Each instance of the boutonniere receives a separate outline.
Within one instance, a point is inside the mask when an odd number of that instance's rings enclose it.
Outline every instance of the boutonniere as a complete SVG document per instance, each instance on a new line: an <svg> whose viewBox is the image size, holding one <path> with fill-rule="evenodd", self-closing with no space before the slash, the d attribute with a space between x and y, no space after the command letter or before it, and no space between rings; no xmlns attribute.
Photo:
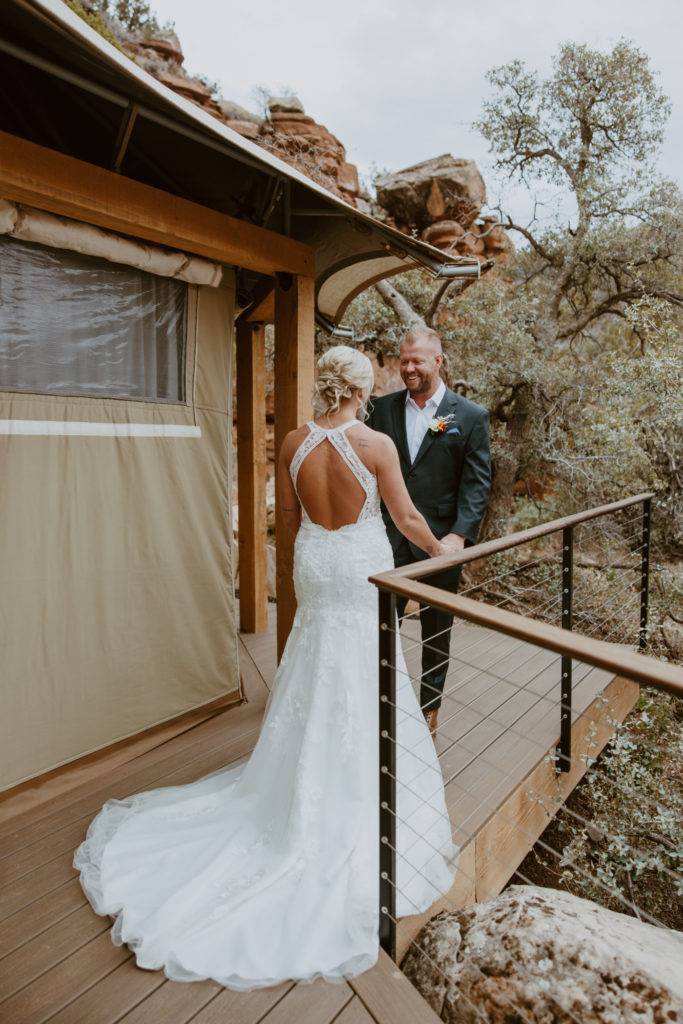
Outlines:
<svg viewBox="0 0 683 1024"><path fill-rule="evenodd" d="M454 418L454 414L447 414L449 415L435 417L430 420L428 428L431 435L434 436L446 433L459 433L459 429L451 425Z"/></svg>

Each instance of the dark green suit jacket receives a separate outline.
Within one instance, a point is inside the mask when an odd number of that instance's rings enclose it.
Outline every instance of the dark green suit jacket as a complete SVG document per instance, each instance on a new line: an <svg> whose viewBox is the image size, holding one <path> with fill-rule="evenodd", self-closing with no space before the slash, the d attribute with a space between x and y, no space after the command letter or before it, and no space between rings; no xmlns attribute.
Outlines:
<svg viewBox="0 0 683 1024"><path fill-rule="evenodd" d="M405 424L406 389L372 400L368 426L392 437L398 450L402 473L414 504L424 516L435 536L439 539L450 532L464 536L468 545L475 543L490 492L489 416L487 410L447 389L436 415L453 415L445 433L434 435L427 431L414 461L411 464ZM396 552L403 538L383 504L382 511L392 549ZM409 544L415 561L429 557L415 545Z"/></svg>

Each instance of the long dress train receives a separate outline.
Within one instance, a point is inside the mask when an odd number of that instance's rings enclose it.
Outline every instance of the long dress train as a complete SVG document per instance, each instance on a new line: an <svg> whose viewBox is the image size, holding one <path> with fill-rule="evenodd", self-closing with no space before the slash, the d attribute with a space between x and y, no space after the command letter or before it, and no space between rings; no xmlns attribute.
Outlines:
<svg viewBox="0 0 683 1024"><path fill-rule="evenodd" d="M223 769L188 785L163 788L107 802L92 823L73 860L86 894L97 913L115 917L111 938L134 949L139 967L164 970L171 979L187 981L211 978L237 990L272 985L284 980L338 979L370 969L378 955L378 833L377 594L367 576L393 567L392 555L380 514L377 482L352 449L344 427L326 431L312 424L290 467L294 484L304 457L327 438L363 486L367 497L357 522L330 532L303 514L295 546L294 577L298 607L257 743L247 763ZM407 675L398 644L397 747L397 915L422 912L453 883L447 862L454 855L441 775L432 742Z"/></svg>

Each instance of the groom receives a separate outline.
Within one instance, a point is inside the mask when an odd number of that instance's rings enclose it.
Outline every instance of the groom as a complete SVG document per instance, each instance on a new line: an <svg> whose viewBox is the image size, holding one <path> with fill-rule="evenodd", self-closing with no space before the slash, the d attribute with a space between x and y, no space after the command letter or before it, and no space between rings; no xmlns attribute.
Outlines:
<svg viewBox="0 0 683 1024"><path fill-rule="evenodd" d="M414 326L404 337L400 352L400 375L407 389L374 399L368 426L389 435L396 444L406 485L414 504L424 516L433 533L454 551L475 543L490 491L489 418L486 410L447 388L439 376L443 358L439 334L424 326ZM430 731L434 737L448 665L452 615L421 604L422 664L420 702ZM383 505L382 510L397 567L429 557L400 533ZM461 566L432 575L427 581L453 592L458 588ZM399 617L405 612L406 598L396 597Z"/></svg>

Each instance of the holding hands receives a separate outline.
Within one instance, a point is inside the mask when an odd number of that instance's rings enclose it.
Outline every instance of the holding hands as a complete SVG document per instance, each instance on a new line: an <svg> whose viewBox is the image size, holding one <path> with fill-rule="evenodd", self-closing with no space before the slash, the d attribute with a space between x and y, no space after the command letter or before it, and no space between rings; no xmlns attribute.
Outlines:
<svg viewBox="0 0 683 1024"><path fill-rule="evenodd" d="M438 556L450 554L464 549L465 545L465 538L456 534L446 534L441 540L438 545L438 551Z"/></svg>

